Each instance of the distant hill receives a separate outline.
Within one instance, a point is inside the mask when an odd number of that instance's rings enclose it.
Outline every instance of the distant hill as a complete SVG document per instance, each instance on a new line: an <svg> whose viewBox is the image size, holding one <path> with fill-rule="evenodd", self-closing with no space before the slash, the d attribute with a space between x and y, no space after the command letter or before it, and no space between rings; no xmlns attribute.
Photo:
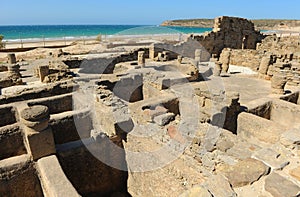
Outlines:
<svg viewBox="0 0 300 197"><path fill-rule="evenodd" d="M285 30L296 31L300 31L300 20L296 20L276 19L254 19L256 20L251 20L255 25L256 29L261 30ZM212 28L214 25L214 19L185 19L183 20L175 20L165 21L160 25L163 26L178 26L191 27L195 27Z"/></svg>

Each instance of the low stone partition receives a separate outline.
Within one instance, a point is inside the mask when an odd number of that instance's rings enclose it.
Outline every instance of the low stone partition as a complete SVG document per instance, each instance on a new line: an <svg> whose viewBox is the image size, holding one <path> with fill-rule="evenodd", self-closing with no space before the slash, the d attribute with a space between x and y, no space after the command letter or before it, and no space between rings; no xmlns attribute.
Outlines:
<svg viewBox="0 0 300 197"><path fill-rule="evenodd" d="M271 115L270 120L277 123L287 127L287 128L291 128L295 125L300 123L300 106L293 103L292 103L277 99L275 99L272 103Z"/></svg>
<svg viewBox="0 0 300 197"><path fill-rule="evenodd" d="M117 82L112 91L118 97L128 102L136 102L142 100L143 100L143 76L140 74L131 74L129 75L128 75L121 77L119 82Z"/></svg>
<svg viewBox="0 0 300 197"><path fill-rule="evenodd" d="M153 109L157 106L162 106L168 110L170 112L176 115L180 114L179 105L179 100L177 97L173 96L166 96L163 98L159 98L148 100L142 103L141 108L143 111L147 109Z"/></svg>
<svg viewBox="0 0 300 197"><path fill-rule="evenodd" d="M28 106L41 105L47 106L50 114L56 114L68 111L72 111L73 107L73 104L72 93L68 93L70 94L67 94L51 97L39 99L32 101L28 103Z"/></svg>
<svg viewBox="0 0 300 197"><path fill-rule="evenodd" d="M115 137L109 138L104 133L93 137L82 141L78 141L58 146L57 148L58 158L62 168L67 177L76 189L80 195L85 196L126 196L127 192L127 179L128 177L127 166L125 158L125 151L123 147L121 138Z"/></svg>
<svg viewBox="0 0 300 197"><path fill-rule="evenodd" d="M242 112L244 113L239 114L237 123L237 135L240 137L248 139L254 138L258 140L262 141L266 143L274 144L280 140L280 136L286 131L285 127L270 120L265 119L250 113Z"/></svg>
<svg viewBox="0 0 300 197"><path fill-rule="evenodd" d="M42 188L34 165L30 160L30 155L22 155L20 156L11 158L0 161L0 192L1 196L19 196L26 197L39 196L43 196Z"/></svg>
<svg viewBox="0 0 300 197"><path fill-rule="evenodd" d="M271 116L272 103L272 99L268 98L264 98L260 99L254 100L248 103L247 102L246 108L247 106L247 112L248 112L255 115L260 117L263 118L270 120Z"/></svg>
<svg viewBox="0 0 300 197"><path fill-rule="evenodd" d="M232 49L231 52L230 60L230 64L233 65L242 66L250 68L254 71L258 71L259 69L262 58L264 55L265 54L261 52L254 49L240 50L236 49ZM222 53L223 53L227 50L224 51L223 49ZM222 54L221 55L222 57Z"/></svg>
<svg viewBox="0 0 300 197"><path fill-rule="evenodd" d="M266 98L262 98L250 102L246 105L248 114L244 112L238 115L238 125L237 134L243 137L249 138L250 137L254 137L262 141L269 143L275 143L279 141L281 135L288 130L298 125L300 121L300 106L294 103L279 99ZM290 99L294 100L296 94L290 94L293 95L289 97L285 97L285 99L292 98Z"/></svg>
<svg viewBox="0 0 300 197"><path fill-rule="evenodd" d="M15 107L11 106L3 106L5 107L0 107L0 115L1 119L0 123L0 127L3 126L16 123L17 121L16 115L16 111Z"/></svg>
<svg viewBox="0 0 300 197"><path fill-rule="evenodd" d="M250 102L246 104L247 110L250 113L260 117L271 121L277 124L280 124L287 127L287 128L291 128L296 124L300 122L300 106L292 102L288 102L280 99L262 98L263 99L258 99ZM293 93L292 96L288 97L282 97L286 99L290 98L294 100L296 100L294 96L293 98Z"/></svg>
<svg viewBox="0 0 300 197"><path fill-rule="evenodd" d="M16 95L6 96L0 95L0 105L16 102L27 100L30 100L39 98L43 98L60 95L70 93L76 90L78 86L71 82L61 82L57 83L49 84L49 86L45 86L40 88L25 89L25 90Z"/></svg>
<svg viewBox="0 0 300 197"><path fill-rule="evenodd" d="M80 196L67 178L64 173L58 161L57 157L54 154L53 156L45 157L37 161L37 168L43 188L43 192L45 196L58 196L56 197L63 196L68 196L73 197Z"/></svg>
<svg viewBox="0 0 300 197"><path fill-rule="evenodd" d="M81 138L85 138L89 137L91 129L92 130L93 129L92 118L89 110L83 110L79 111L73 111L52 115L49 124L52 129L54 137L55 144L63 144L68 142L80 140Z"/></svg>
<svg viewBox="0 0 300 197"><path fill-rule="evenodd" d="M80 69L79 73L98 74L112 74L115 68L115 65L122 62L135 61L139 60L138 59L138 52L143 51L145 51L144 55L145 59L149 57L149 51L148 49L140 48L142 49L135 50L131 52L118 55L112 57L104 58L86 59L82 60L81 64L80 65Z"/></svg>
<svg viewBox="0 0 300 197"><path fill-rule="evenodd" d="M19 125L19 124L16 123L16 124L0 127L0 160L11 157L20 155L28 153L26 151L26 149L23 140L23 133Z"/></svg>

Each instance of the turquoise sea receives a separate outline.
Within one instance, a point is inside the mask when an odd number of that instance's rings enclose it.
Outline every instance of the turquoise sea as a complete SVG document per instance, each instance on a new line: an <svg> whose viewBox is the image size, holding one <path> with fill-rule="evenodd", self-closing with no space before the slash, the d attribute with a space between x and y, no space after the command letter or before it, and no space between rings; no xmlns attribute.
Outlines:
<svg viewBox="0 0 300 197"><path fill-rule="evenodd" d="M31 25L33 26L28 25L24 26L0 26L0 35L4 35L4 40L9 41L18 41L21 39L24 41L31 41L45 39L51 40L54 39L70 39L80 37L95 37L100 34L105 35L132 35L167 34L192 33L203 33L207 31L211 31L211 28L205 28L183 27L170 27L152 26L130 25Z"/></svg>

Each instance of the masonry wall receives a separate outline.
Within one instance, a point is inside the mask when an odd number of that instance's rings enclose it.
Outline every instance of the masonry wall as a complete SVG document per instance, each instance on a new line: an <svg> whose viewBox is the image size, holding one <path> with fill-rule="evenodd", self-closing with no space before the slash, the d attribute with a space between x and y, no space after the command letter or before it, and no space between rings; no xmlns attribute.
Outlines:
<svg viewBox="0 0 300 197"><path fill-rule="evenodd" d="M256 49L256 46L264 37L260 32L256 31L252 22L247 20L247 19L231 17L224 16L215 19L214 27L212 32L199 36L192 36L192 39L194 39L201 43L201 44L206 50L212 54L220 54L224 48L241 49Z"/></svg>

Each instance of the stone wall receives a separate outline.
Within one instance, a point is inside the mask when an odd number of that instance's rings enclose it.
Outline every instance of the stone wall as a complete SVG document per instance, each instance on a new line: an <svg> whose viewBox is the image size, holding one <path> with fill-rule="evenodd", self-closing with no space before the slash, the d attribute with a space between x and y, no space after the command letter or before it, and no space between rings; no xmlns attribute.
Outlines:
<svg viewBox="0 0 300 197"><path fill-rule="evenodd" d="M64 112L68 111L72 111L73 107L73 105L72 94L65 94L67 95L62 95L56 96L49 98L38 99L30 102L29 101L28 106L40 105L44 105L48 107L49 109L49 113L51 114L55 114Z"/></svg>
<svg viewBox="0 0 300 197"><path fill-rule="evenodd" d="M78 144L66 145L58 149L58 158L63 170L68 178L81 196L112 196L112 194L120 192L125 194L127 190L127 172L119 169L127 169L125 157L125 151L122 144L121 139L117 140L104 137L96 141L86 142L84 146L80 140ZM110 166L107 164L113 164Z"/></svg>
<svg viewBox="0 0 300 197"><path fill-rule="evenodd" d="M254 71L258 71L262 57L263 57L263 53L259 51L251 49L243 50L239 50L233 49L232 51L231 49L230 64L233 65L242 66L250 68ZM229 49L225 49L223 51L227 50ZM223 53L222 51L221 55L222 57L222 53Z"/></svg>
<svg viewBox="0 0 300 197"><path fill-rule="evenodd" d="M5 126L0 128L0 135L1 133L0 142L0 160L15 156L21 155L27 153L23 141L23 134L19 124L12 124L14 125Z"/></svg>
<svg viewBox="0 0 300 197"><path fill-rule="evenodd" d="M0 161L0 192L1 196L21 196L26 197L39 196L43 196L42 188L36 171L34 165L34 163L29 161L28 157L25 155L23 155L8 162L4 160Z"/></svg>
<svg viewBox="0 0 300 197"><path fill-rule="evenodd" d="M64 115L59 114L57 115L53 115L50 120L49 124L53 131L54 140L56 144L60 144L67 143L73 141L79 140L83 138L87 138L90 136L90 132L93 128L92 122L92 118L89 112L90 111L72 111L68 112L63 114Z"/></svg>
<svg viewBox="0 0 300 197"><path fill-rule="evenodd" d="M167 51L172 52L171 55L171 59L173 59L177 58L178 55L180 55L184 57L195 58L195 51L198 49L202 50L201 51L200 61L208 61L211 55L210 56L210 52L207 51L204 46L203 46L197 41L193 39L190 38L185 41L175 45L166 43L160 43L154 44L151 46L153 48L154 54L153 52L151 56L151 47L150 49L150 58L153 59L157 56L159 52Z"/></svg>
<svg viewBox="0 0 300 197"><path fill-rule="evenodd" d="M145 51L145 58L149 57L149 50L147 49L139 49L131 52L119 55L114 57L104 58L88 59L82 60L77 60L82 62L79 64L80 63L74 61L72 62L68 62L69 67L71 64L80 65L81 70L79 71L80 73L99 74L112 74L116 64L123 62L131 61L135 61L138 60L138 52L141 51Z"/></svg>
<svg viewBox="0 0 300 197"><path fill-rule="evenodd" d="M191 38L199 41L202 46L210 53L219 55L224 48L241 49L256 49L256 45L265 37L261 33L255 30L254 24L246 19L240 18L223 16L215 19L214 27L212 32L199 36L192 36Z"/></svg>
<svg viewBox="0 0 300 197"><path fill-rule="evenodd" d="M24 89L24 91L17 92L19 93L15 95L10 95L4 96L6 95L0 95L0 104L6 104L21 101L34 99L39 98L43 98L60 95L70 93L76 90L76 86L74 83L66 82L56 82L58 83L49 84L49 86L37 88Z"/></svg>
<svg viewBox="0 0 300 197"><path fill-rule="evenodd" d="M233 65L242 66L250 68L254 71L258 71L260 78L269 80L275 75L281 75L287 78L288 84L296 86L300 84L300 39L298 36L284 37L271 36L267 36L258 46L256 50L252 49L232 49L224 48L220 56L221 57L225 55L229 49L231 51L230 60L230 64Z"/></svg>

